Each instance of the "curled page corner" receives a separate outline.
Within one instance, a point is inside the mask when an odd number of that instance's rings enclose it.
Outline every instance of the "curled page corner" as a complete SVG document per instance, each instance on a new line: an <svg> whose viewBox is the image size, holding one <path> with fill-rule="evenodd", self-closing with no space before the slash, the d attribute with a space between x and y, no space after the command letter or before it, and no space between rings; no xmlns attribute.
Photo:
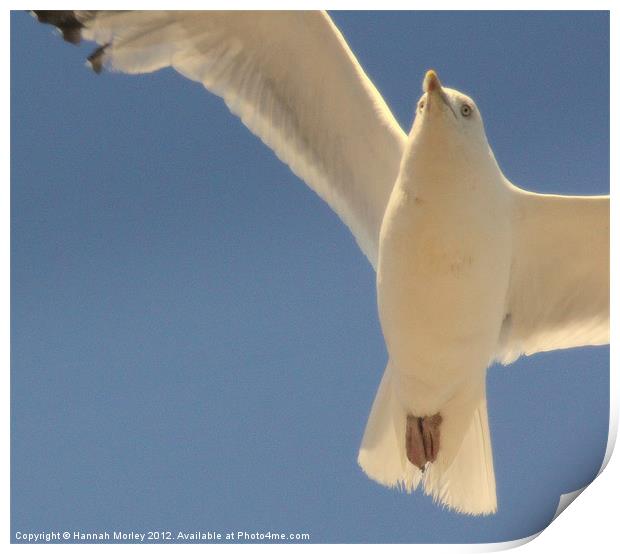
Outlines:
<svg viewBox="0 0 620 554"><path fill-rule="evenodd" d="M572 503L587 487L587 485L579 489L561 495L557 506L556 511L550 523L551 523Z"/></svg>

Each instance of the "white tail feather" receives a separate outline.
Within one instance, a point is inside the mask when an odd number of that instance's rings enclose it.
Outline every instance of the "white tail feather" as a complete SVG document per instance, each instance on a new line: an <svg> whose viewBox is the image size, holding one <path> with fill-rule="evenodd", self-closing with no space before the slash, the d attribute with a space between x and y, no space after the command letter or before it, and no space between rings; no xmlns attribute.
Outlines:
<svg viewBox="0 0 620 554"><path fill-rule="evenodd" d="M424 473L408 461L405 450L406 411L398 401L392 385L391 371L386 369L373 404L358 456L358 463L370 478L389 487L401 487L410 493L421 484L425 494L432 496L435 501L458 512L474 515L490 514L496 512L497 506L492 453L485 394L472 401L447 404L441 411L442 418L440 450L436 461L428 465Z"/></svg>

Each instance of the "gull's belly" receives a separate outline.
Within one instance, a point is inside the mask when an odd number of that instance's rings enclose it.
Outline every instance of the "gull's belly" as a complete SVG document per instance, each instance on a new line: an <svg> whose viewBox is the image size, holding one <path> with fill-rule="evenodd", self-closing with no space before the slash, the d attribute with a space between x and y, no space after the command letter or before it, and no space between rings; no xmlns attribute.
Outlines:
<svg viewBox="0 0 620 554"><path fill-rule="evenodd" d="M448 198L436 203L437 209L401 193L388 209L382 230L377 277L379 314L392 368L399 374L402 388L412 388L404 394L415 399L418 404L434 399L449 398L462 383L475 377L482 378L493 354L503 316L505 294L508 283L508 251L506 237L499 225L480 217L479 210L469 210L457 199Z"/></svg>

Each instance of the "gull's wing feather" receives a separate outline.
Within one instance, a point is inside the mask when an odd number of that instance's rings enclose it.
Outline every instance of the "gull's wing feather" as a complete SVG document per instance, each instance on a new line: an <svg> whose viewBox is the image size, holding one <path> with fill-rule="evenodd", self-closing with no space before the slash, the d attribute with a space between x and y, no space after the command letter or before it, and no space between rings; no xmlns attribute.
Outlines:
<svg viewBox="0 0 620 554"><path fill-rule="evenodd" d="M497 359L504 363L509 363L521 355L570 347L607 344L609 338L609 196L582 197L534 194L514 187L514 254L505 320L500 337Z"/></svg>
<svg viewBox="0 0 620 554"><path fill-rule="evenodd" d="M66 39L75 42L77 25L83 38L95 41L103 46L89 58L96 71L104 67L128 73L145 73L169 66L223 98L229 108L338 214L353 233L372 265L376 265L380 226L393 184L396 179L406 136L376 89L367 77L331 19L324 12L201 12L173 11L77 12L37 12L40 20L60 25Z"/></svg>

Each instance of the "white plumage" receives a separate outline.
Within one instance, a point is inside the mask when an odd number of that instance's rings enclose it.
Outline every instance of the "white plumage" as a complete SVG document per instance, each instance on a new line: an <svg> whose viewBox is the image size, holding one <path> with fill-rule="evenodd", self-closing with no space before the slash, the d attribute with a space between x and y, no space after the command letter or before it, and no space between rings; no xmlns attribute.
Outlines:
<svg viewBox="0 0 620 554"><path fill-rule="evenodd" d="M145 73L169 66L223 98L230 109L342 218L377 272L379 313L390 359L374 401L358 459L366 474L381 483L414 491L420 484L425 492L456 511L482 515L496 511L495 479L486 405L485 373L495 359L507 364L523 354L577 346L606 344L609 339L609 198L542 195L523 191L504 178L487 143L481 117L473 101L456 91L442 88L435 74L429 71L413 128L407 137L328 16L321 12L76 12L36 12L41 20L57 24L72 43L81 36L103 46L91 59L94 69L103 67L128 73ZM423 417L441 413L439 453L422 471L411 462L406 447L406 416Z"/></svg>

